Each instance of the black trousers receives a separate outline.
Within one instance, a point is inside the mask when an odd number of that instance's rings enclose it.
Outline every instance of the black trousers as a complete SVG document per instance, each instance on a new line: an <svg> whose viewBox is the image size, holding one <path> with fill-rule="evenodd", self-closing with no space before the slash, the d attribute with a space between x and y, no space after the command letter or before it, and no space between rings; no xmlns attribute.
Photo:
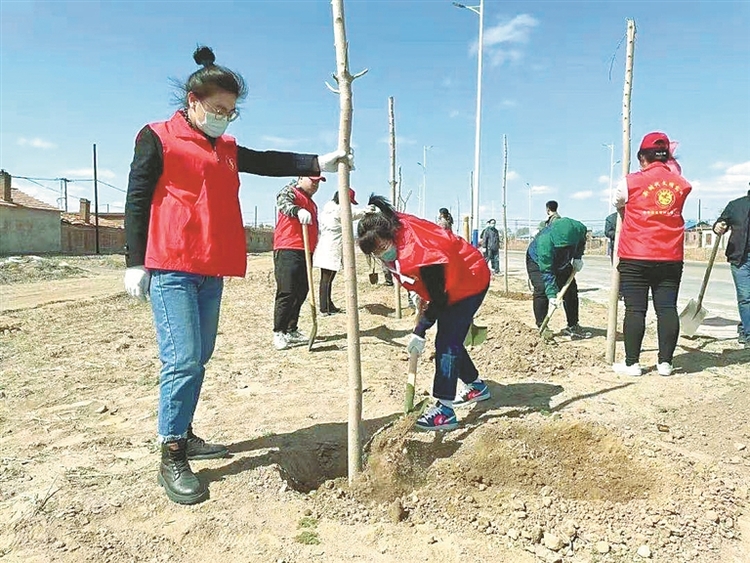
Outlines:
<svg viewBox="0 0 750 563"><path fill-rule="evenodd" d="M638 364L644 334L649 291L651 291L655 311L657 316L658 351L658 362L672 362L679 334L679 317L677 311L677 300L683 269L683 262L664 262L621 259L618 265L620 276L620 291L625 301L624 335L626 359L626 365Z"/></svg>
<svg viewBox="0 0 750 563"><path fill-rule="evenodd" d="M527 272L533 287L533 309L537 327L541 326L549 310L549 299L546 294L546 288L541 271L537 263L527 254L526 259ZM574 278L563 298L563 306L565 311L568 328L579 324L579 301L576 281ZM569 266L555 274L556 283L560 289L564 286L572 271L572 266Z"/></svg>
<svg viewBox="0 0 750 563"><path fill-rule="evenodd" d="M490 266L492 270L495 274L499 273L499 249L486 249L485 259Z"/></svg>
<svg viewBox="0 0 750 563"><path fill-rule="evenodd" d="M321 276L319 290L319 305L321 313L326 313L335 308L331 298L332 283L338 271L325 269L321 268Z"/></svg>
<svg viewBox="0 0 750 563"><path fill-rule="evenodd" d="M274 271L277 288L275 299L273 332L292 332L297 329L300 310L306 298L309 289L308 284L304 250L274 250Z"/></svg>

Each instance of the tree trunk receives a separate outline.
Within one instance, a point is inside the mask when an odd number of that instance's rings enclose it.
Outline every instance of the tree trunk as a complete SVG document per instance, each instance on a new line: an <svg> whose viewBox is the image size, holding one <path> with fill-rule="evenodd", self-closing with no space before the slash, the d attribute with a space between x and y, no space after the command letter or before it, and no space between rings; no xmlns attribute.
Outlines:
<svg viewBox="0 0 750 563"><path fill-rule="evenodd" d="M391 95L389 98L389 119L390 141L390 174L391 196L391 201L396 209L398 209L396 173L396 143L395 126L394 103L394 99ZM394 291L395 319L402 319L400 285L399 281L395 275L394 280Z"/></svg>

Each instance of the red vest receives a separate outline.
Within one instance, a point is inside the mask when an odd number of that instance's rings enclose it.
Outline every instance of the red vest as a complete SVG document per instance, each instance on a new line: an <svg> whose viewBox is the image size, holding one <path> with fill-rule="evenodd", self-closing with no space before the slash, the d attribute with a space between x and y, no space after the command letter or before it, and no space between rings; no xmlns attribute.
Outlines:
<svg viewBox="0 0 750 563"><path fill-rule="evenodd" d="M392 269L407 290L415 291L422 299L429 300L429 295L420 277L420 267L441 264L445 265L445 289L448 296L448 304L453 304L466 298L478 294L487 289L490 281L490 272L486 262L480 252L461 238L431 222L403 213L397 213L403 225L397 233L395 242L398 253L398 258Z"/></svg>
<svg viewBox="0 0 750 563"><path fill-rule="evenodd" d="M274 241L273 246L274 250L287 249L304 250L304 245L302 235L302 226L297 217L290 217L278 211L277 218L277 223L274 230ZM316 247L318 238L318 227L317 206L313 200L301 188L293 187L295 195L293 204L305 209L311 213L313 221L308 227L310 250L311 254Z"/></svg>
<svg viewBox="0 0 750 563"><path fill-rule="evenodd" d="M181 113L177 112L169 121L149 124L163 146L163 171L158 181L152 200L145 263L146 268L186 272L209 276L244 276L246 268L246 252L244 231L238 195L240 185L237 166L237 146L234 138L224 135L217 139L214 148L203 134L190 126Z"/></svg>
<svg viewBox="0 0 750 563"><path fill-rule="evenodd" d="M682 212L686 198L692 189L691 185L681 176L672 172L665 163L656 162L647 166L644 170L626 176L628 195L619 241L618 254L619 258L654 261L682 261L684 257L684 223Z"/></svg>

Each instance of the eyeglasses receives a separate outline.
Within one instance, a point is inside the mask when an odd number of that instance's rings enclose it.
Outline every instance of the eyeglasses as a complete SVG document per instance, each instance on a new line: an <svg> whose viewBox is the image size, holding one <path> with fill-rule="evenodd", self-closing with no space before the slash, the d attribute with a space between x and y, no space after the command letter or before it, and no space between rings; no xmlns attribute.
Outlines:
<svg viewBox="0 0 750 563"><path fill-rule="evenodd" d="M200 103L211 113L215 115L219 119L223 119L232 122L240 116L240 112L237 108L227 111L213 106L204 100L201 100Z"/></svg>

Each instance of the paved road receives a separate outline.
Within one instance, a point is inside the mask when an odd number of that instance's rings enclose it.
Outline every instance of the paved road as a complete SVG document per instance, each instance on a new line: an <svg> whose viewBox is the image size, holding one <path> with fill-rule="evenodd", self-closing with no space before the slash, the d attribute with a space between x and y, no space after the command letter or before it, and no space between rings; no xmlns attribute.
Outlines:
<svg viewBox="0 0 750 563"><path fill-rule="evenodd" d="M736 325L739 321L735 290L729 266L724 260L724 256L717 256L717 260L713 268L703 303L709 314L703 324L699 333L714 336L718 338L729 338L736 334ZM611 278L611 268L608 256L584 256L585 267L577 276L580 295L596 302L607 304L609 300L609 290ZM678 310L681 311L690 299L697 299L707 262L686 262L678 300ZM525 276L525 252L511 251L509 255L509 267L511 275ZM502 264L503 257L501 253L500 259Z"/></svg>

